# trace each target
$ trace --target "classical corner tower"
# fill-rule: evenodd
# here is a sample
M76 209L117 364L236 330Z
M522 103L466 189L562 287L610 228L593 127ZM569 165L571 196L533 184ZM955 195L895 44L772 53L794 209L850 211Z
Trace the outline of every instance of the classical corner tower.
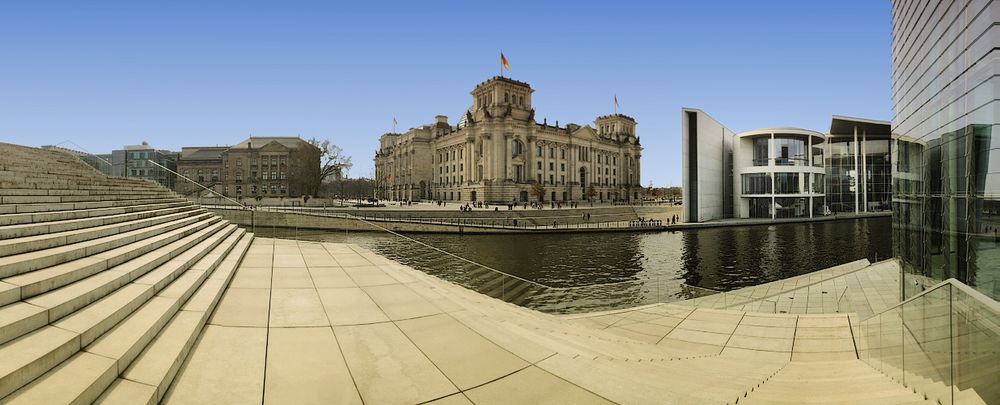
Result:
M522 82L499 76L495 76L477 85L471 93L473 100L473 105L471 112L476 121L508 117L519 120L533 120L533 110L531 100L533 90L528 83Z
M602 138L614 140L621 142L637 143L638 139L636 135L635 128L637 124L634 118L623 114L614 114L597 117L594 122L597 135Z

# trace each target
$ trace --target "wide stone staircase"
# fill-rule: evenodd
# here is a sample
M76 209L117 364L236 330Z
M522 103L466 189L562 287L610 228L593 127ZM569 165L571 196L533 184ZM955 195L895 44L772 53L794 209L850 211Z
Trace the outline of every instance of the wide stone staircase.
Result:
M407 274L425 283L426 288L416 288L468 327L541 368L607 399L619 403L732 404L799 404L803 403L856 404L933 404L938 403L884 375L855 357L824 359L819 352L807 359L794 349L774 349L768 346L768 340L779 341L775 333L784 330L826 338L834 331L850 333L848 323L838 328L808 328L809 322L827 322L829 318L823 315L760 314L659 304L609 315L598 313L568 317L544 314L467 290L432 276L412 272ZM620 315L619 323L670 325L658 340L648 342L617 333L594 319L607 318ZM752 349L740 341L744 330L762 335L756 340L765 346ZM712 344L713 331L729 330L731 337ZM368 256L375 263L378 256Z
M252 241L253 236L154 183L135 179L105 177L75 157L58 152L0 143L0 403L25 403L38 404L112 402L131 392L166 390ZM111 385L117 388L115 398L100 398Z

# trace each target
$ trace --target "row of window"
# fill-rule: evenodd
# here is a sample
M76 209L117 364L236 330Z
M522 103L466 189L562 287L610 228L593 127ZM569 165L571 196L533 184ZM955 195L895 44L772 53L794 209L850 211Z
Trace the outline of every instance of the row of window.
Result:
M444 162L463 158L463 149L458 149L447 152L437 154L437 161L439 164ZM515 139L511 144L511 152L513 156L517 156L521 155L525 152L523 142ZM578 149L578 159L581 161L589 161L590 149L582 147ZM610 156L610 163L608 157L601 157L604 155L598 154L597 159L598 163L609 163L617 166L617 156ZM549 158L556 158L556 148L549 146L548 151ZM542 146L536 146L536 157L543 157L544 150ZM566 149L560 148L559 159L566 159ZM482 145L481 142L478 146L479 156L482 156Z
M257 166L258 164L262 166L266 166L269 164L274 166L283 165L287 165L287 158L284 156L279 157L277 156L273 156L269 158L265 156L260 158L251 158L249 162L250 166ZM235 165L239 167L243 165L243 158L235 158ZM224 167L228 169L230 159L223 159Z
M513 104L524 107L526 106L525 99L523 94L512 93L508 91L504 91L504 103L509 104ZM487 93L477 97L477 104L480 106L493 103L493 93Z
M604 134L608 134L613 132L617 129L617 125L605 124L598 127L599 133ZM627 126L622 128L620 132L628 134L632 134L632 128Z
M742 194L746 195L761 194L772 194L772 188L774 194L798 194L803 192L799 173L774 173L773 176L769 173L750 173L741 175L742 187ZM825 187L823 174L817 174L801 173L807 184L805 188L814 193L824 193Z

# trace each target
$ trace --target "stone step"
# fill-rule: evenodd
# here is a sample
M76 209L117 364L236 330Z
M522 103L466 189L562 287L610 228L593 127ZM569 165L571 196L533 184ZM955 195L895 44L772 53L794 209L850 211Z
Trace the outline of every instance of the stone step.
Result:
M116 362L112 359L86 352L77 352L73 356L3 400L4 404L90 404L101 394L105 386L114 382L117 374Z
M114 382L93 404L106 405L153 405L157 404L156 388L151 386L120 378L117 378Z
M130 191L126 192L97 195L70 195L66 196L52 195L41 196L33 195L14 195L0 196L0 205L21 204L38 204L90 202L113 201L138 200L157 198L166 198L175 197L172 193L164 191L158 192L134 192Z
M203 211L193 211L191 215L166 223L109 236L47 249L3 257L0 257L0 277L4 278L48 267L108 251L119 247L203 220L214 215Z
M20 184L22 188L60 188L60 186L130 186L138 188L155 188L158 184L154 182L142 179L129 179L99 176L91 177L74 177L57 174L50 174L34 173L29 171L16 170L12 171L3 171L0 177L0 182L11 184L13 185Z
M17 293L22 301L27 299L112 267L118 266L134 258L140 258L125 264L123 268L133 268L131 266L149 265L154 260L149 260L143 255L198 231L216 221L214 218L207 222L200 222L182 227L147 238L142 239L124 246L90 256L3 279L4 284L17 288ZM7 302L0 300L0 305Z
M130 194L156 195L166 193L170 193L170 191L162 188L155 188L128 186L110 186L99 189L45 189L23 188L12 188L0 189L0 196L76 196L107 195Z
M206 237L220 229L227 224L212 218L169 233L145 240L131 246L122 247L122 251L131 247L142 254L105 270L101 269L69 275L59 274L46 274L50 281L44 279L36 284L50 283L52 288L49 292L21 301L0 308L0 343L6 342L47 323L53 322L101 298L129 282L139 278L161 265L179 257Z
M25 237L95 227L163 215L195 209L194 205L186 205L177 204L163 208L156 208L164 206L139 206L154 208L154 209L143 210L104 216L57 221L0 226L0 241L13 238Z
M81 348L86 347L110 330L152 298L163 288L157 289L158 282L140 278L54 323L0 346L0 358L6 358L16 350L21 350L32 342L24 342L39 339L35 333L53 328L70 333L72 337L66 342L67 335L53 333L57 338L41 341L27 357L22 356L8 368L0 368L0 394L1 398L20 388L30 381L46 373L58 364L73 355L73 351L63 350L64 346ZM224 232L216 232L191 249L192 253L190 259L181 259L173 260L162 265L149 274L165 269L163 278L171 281L211 251L229 235ZM95 393L91 401L103 391L103 387ZM236 228L229 226L225 228L231 232ZM170 284L167 280L163 285Z
M52 326L46 326L12 341L0 346L0 355L3 360L0 364L0 398L5 397L60 363L80 350L80 336L75 333Z
M90 356L76 355L3 400L12 404L51 403L72 403L76 401L91 403L112 384L121 372L127 369L152 341L160 336L169 336L169 331L161 332L167 324L176 327L175 332L191 332L184 322L192 319L203 324L207 317L204 313L185 311L178 312L180 308L209 275L214 274L216 270L226 271L222 266L235 261L229 259L231 251L238 253L236 263L246 248L235 247L246 232L241 230L230 235L209 254L205 256L184 273L198 275L189 280L185 277L178 278L167 290L177 290L170 294L165 290L145 303L138 309L84 349L82 353L91 354L99 358L111 360L113 372L110 379L103 367L82 367L79 363L88 364ZM197 333L192 336L180 336L189 350ZM169 367L177 361L176 357L157 365ZM66 373L67 368L82 370L76 373Z
M44 180L27 181L19 179L0 179L0 186L6 189L28 189L47 190L47 195L57 195L59 191L118 190L118 191L143 190L170 191L156 183L145 181L139 181L127 182L122 179L109 177L101 181L89 181L85 182L50 180Z
M70 190L48 189L0 189L0 197L60 197L64 198L75 197L106 197L148 195L160 196L172 193L167 190L162 190L131 187L122 187L105 190Z
M117 207L44 212L38 213L8 214L4 215L0 215L0 226L27 225L43 226L48 223L62 221L100 217L126 213L138 212L161 208L182 206L187 205L192 205L191 202L180 198L175 198L165 202L151 203L137 203L132 205ZM58 228L53 231L61 230Z
M29 213L60 211L88 209L103 208L126 206L136 204L148 204L152 203L177 201L181 198L174 196L159 197L128 200L82 202L23 204L9 205L0 205L0 214Z
M143 399L137 403L155 403L162 399L192 347L227 286L252 240L252 235L245 234L217 268L176 314L155 338L146 346L142 352L121 375L118 382L109 387L104 393L98 403L117 403L114 398L129 399L133 394Z
M114 235L161 224L189 216L196 213L197 208L191 207L187 210L167 214L151 215L129 221L113 223L86 228L11 239L0 240L0 257L24 253L51 248Z

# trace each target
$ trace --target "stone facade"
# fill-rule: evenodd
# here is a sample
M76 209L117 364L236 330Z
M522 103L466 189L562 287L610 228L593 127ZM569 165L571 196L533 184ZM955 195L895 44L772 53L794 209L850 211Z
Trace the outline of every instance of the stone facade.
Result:
M178 179L175 191L184 195L196 193L205 190L192 182L192 180L205 187L221 193L223 189L222 182L223 160L222 155L230 147L223 146L219 147L183 147L178 162L178 173L190 180Z
M262 197L300 197L304 195L314 195L319 183L320 169L320 149L297 137L251 137L221 153L222 164L220 193L227 196L247 198Z
M411 129L404 133L390 133L382 135L375 159L378 198L398 200L437 200L502 202L553 201L627 201L640 198L640 161L642 149L635 131L636 121L623 113L597 117L593 126L572 124L562 126L536 122L531 100L533 90L529 84L502 77L494 77L476 86L471 93L473 104L453 127L444 116L437 116L435 123Z

